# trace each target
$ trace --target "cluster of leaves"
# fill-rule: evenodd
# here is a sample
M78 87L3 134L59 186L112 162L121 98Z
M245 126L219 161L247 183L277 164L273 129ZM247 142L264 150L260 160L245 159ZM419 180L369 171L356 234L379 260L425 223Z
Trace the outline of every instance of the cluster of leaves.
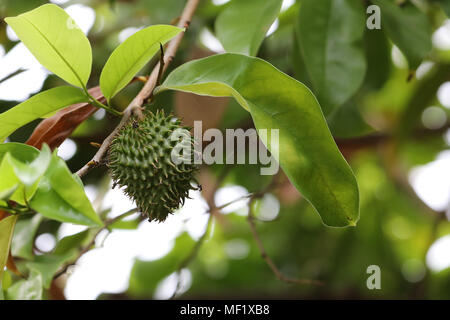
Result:
M331 136L346 137L360 136L374 130L363 119L359 106L369 95L385 86L391 74L390 42L396 45L408 60L410 74L430 55L432 27L430 20L420 8L408 1L400 5L388 0L370 1L381 9L383 31L366 29L368 2L351 0L301 0L280 14L282 0L233 0L223 6L217 7L208 2L199 8L204 26L214 26L215 32L227 53L215 55L186 63L172 71L155 93L157 103L162 101L172 90L216 97L232 97L246 112L240 113L235 106L228 107L234 124L250 115L256 128L280 130L280 164L290 181L312 205L298 204L284 210L295 213L289 220L272 226L274 249L282 247L291 248L277 254L279 259L295 257L291 264L297 266L307 257L297 253L291 243L307 243L319 246L320 225L315 224L312 212L317 211L325 225L337 227L354 226L358 220L360 204L366 213L377 212L372 206L388 211L405 210L400 195L388 197L394 208L386 208L376 198L376 189L395 189L391 183L381 183L374 187L370 181L378 165L376 160L363 156L356 172L362 194L361 201L355 176ZM4 273L2 286L7 298L42 298L42 288L49 288L52 278L61 267L75 258L80 249L103 224L84 193L82 181L70 172L66 164L46 147L44 138L34 145L43 150L16 143L0 144L0 205L12 215L0 221L0 272L7 263L10 246L13 256L24 259L21 271L28 273L28 279L12 282L10 272ZM103 108L116 115L121 115L111 104L116 97L152 58L164 44L184 30L168 25L155 25L139 30L115 49L99 73L99 94L87 89L93 63L90 42L64 10L55 5L44 5L6 21L42 65L72 86L61 86L41 92L0 115L0 142L31 121L53 115L56 111L74 104ZM180 262L194 246L194 241L186 234L182 234L169 254L157 261L136 261L131 277L129 293L134 296L147 296L163 278L176 270ZM239 227L243 222L241 217L233 215L230 219L236 231L228 234L215 227L214 237L199 254L200 261L194 266L196 282L192 290L209 291L212 277L204 276L225 260L221 245L235 238L251 240L247 230ZM350 251L364 252L373 247L372 258L379 259L384 249L392 244L384 239L375 247L370 242L383 232L380 220L369 220L358 230L339 235L335 230L326 235L327 243L337 243L334 248L326 247L324 251L335 257ZM215 282L216 289L239 288L251 284L256 291L262 283L273 284L275 280L270 272L261 271L259 254L253 245L246 261L231 261L229 275L219 283ZM51 254L36 256L32 254L34 238L43 218L86 225L93 229L61 240ZM152 23L166 23L174 17L174 8L182 9L183 1L139 1L134 13L138 16L143 8ZM233 170L229 182L244 185L250 190L262 184L255 170L244 167ZM329 277L353 274L362 263L357 255L349 257L349 269L325 270ZM388 277L395 278L398 268L389 250ZM273 36L266 38L266 33L278 17L279 28ZM283 58L286 42L290 53L289 59L276 59L281 50ZM254 266L243 276L240 265ZM393 80L406 83L406 75L400 74ZM301 271L315 278L316 273L305 267ZM439 1L443 9L448 9L448 1ZM269 150L279 146L270 146L270 138L265 143ZM68 131L66 138L85 116ZM426 250L426 244L420 242L421 252ZM325 265L327 256L317 257ZM284 235L289 233L293 235L289 242ZM254 171L254 179L247 178ZM430 231L424 226L423 234ZM307 234L299 235L300 229Z
M94 210L85 193L83 184L78 175L72 174L63 160L57 156L57 149L52 152L43 140L28 142L43 148L42 151L28 145L16 143L0 143L0 173L1 177L0 196L0 209L12 215L0 221L2 232L0 275L1 280L4 268L7 263L13 231L19 214L35 214L37 218L27 219L26 231L34 230L23 239L26 250L14 256L32 260L32 247L35 232L43 216L53 220L95 227L103 226L103 222ZM48 69L73 86L61 86L44 91L0 115L0 141L4 140L17 129L36 119L49 116L67 106L79 103L88 103L103 108L115 114L120 114L96 99L86 87L91 72L92 56L91 49L88 39L65 11L56 5L47 4L13 18L5 19L37 59ZM107 61L100 78L100 86L102 94L108 104L111 98L127 85L135 75L159 49L160 44L164 44L183 29L172 26L156 25L145 29L131 37L115 50ZM28 280L19 282L7 290L7 297L12 298L20 298L41 297L42 288L48 288L54 275L63 263L73 258L74 252L61 251L63 255L58 254L56 249L54 255L46 256L29 264L30 275ZM2 292L10 286L3 284ZM33 290L27 290L28 286L32 286ZM14 246L15 251L22 249ZM57 141L55 146L63 141Z
M1 239L0 275L2 278L4 268L7 262L13 231L19 215L27 215L39 212L31 219L21 220L15 229L21 236L14 249L17 257L33 258L32 247L35 232L43 216L54 220L91 226L100 226L102 223L85 194L83 184L77 175L72 174L63 160L56 155L56 150L52 153L47 145L43 145L42 152L31 146L15 143L0 144L0 170L2 178L0 189L0 209L12 214L0 221ZM31 273L29 280L20 282L8 289L8 295L12 298L29 298L28 294L40 295L43 287L48 288L55 272L57 271L61 264L72 256L73 251L69 257L66 252L63 256L42 257L41 262L35 261L27 265ZM29 284L35 288L29 292L22 292ZM50 259L47 265L46 258ZM40 290L35 289L39 285ZM45 267L42 271L40 267Z

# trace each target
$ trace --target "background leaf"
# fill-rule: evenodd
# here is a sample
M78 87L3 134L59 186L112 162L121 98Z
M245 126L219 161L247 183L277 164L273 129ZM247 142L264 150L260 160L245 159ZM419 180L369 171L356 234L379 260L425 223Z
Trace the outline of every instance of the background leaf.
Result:
M435 1L439 1L443 10L444 10L448 17L449 16L450 18L450 0L437 0Z
M277 17L280 11L282 2L281 0L267 0L263 1L257 0L248 0L244 1L238 0L232 0L228 6L217 18L215 24L215 31L218 38L227 52L238 53L255 56L270 27Z
M12 285L7 291L7 299L12 300L42 300L43 283L42 276L37 272L32 272L28 279L19 281Z
M375 0L372 2L380 7L382 15L382 28L386 31L390 38L394 43L401 50L408 60L410 69L416 69L420 64L426 55L432 48L431 37L431 28L427 16L414 5L408 2L405 3L401 6L396 5L393 1L387 0Z
M105 65L100 76L100 84L101 90L108 101L131 81L136 73L151 59L160 48L160 43L164 44L183 30L177 27L168 25L157 25L148 27L137 32L128 38L114 50Z
M303 0L300 10L299 20L296 26L296 33L301 45L306 67L311 78L315 92L325 114L327 114L344 103L356 92L363 82L366 70L366 62L363 47L363 38L365 27L365 18L363 6L360 1L348 0Z
M358 109L358 104L353 100L351 100L333 112L327 117L327 121L329 125L331 131L334 137L343 138L348 138L361 136L369 133L375 131L372 127L366 123Z
M161 90L171 89L185 91L203 95L220 96L232 96L250 112L257 129L279 129L280 140L278 161L293 184L312 204L320 214L325 224L332 226L342 226L355 225L359 215L359 201L357 183L350 168L340 153L332 137L318 103L314 96L303 84L284 74L263 60L236 54L222 54L186 63L172 72L161 86ZM270 151L272 147L267 141L263 141Z
M0 128L0 142L5 140L9 135L22 126L51 112L56 111L71 104L83 102L87 101L87 97L77 88L67 86L63 86L50 89L46 91L37 94L25 101L7 111L0 114L0 123L2 124Z
M55 255L51 254L47 255L43 255L36 257L35 261L26 264L32 273L34 272L39 273L42 277L42 284L45 289L49 288L54 276L63 264L76 256L76 251L71 251L61 255Z
M45 4L33 10L15 17L6 18L5 21L10 25L17 35L43 66L69 83L81 87L85 87L90 76L92 61L92 54L89 41L70 16L62 9L56 5L52 4Z
M12 242L12 246L11 250L14 257L17 257L32 260L34 256L33 255L33 246L37 230L44 217L39 214L35 214L32 218L28 219L22 219L17 221Z
M90 229L80 232L73 235L67 236L61 239L58 243L53 252L56 255L64 255L70 250L76 249L80 247L87 241L89 241L89 237L88 239Z
M2 279L4 270L9 254L11 241L13 236L14 228L15 224L17 220L17 216L10 216L0 220L0 279Z

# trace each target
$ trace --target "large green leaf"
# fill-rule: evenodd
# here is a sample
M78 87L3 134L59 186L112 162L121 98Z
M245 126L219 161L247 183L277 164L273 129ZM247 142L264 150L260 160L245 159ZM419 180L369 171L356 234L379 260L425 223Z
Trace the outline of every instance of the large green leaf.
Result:
M257 129L279 129L279 146L273 146L267 141L263 141L270 150L278 147L279 157L278 161L292 182L312 204L321 216L325 224L332 226L342 226L355 225L359 215L359 199L357 182L349 166L337 148L318 103L311 91L301 83L283 73L268 63L260 59L236 54L222 54L186 63L172 72L158 90L171 89L213 96L233 96L246 109L250 111Z
M304 0L300 9L299 21L296 26L296 33L300 42L306 66L312 81L315 92L325 114L329 114L332 110L346 102L358 89L363 82L366 70L366 62L363 47L363 38L365 27L365 15L361 1L347 0Z
M36 233L39 226L43 219L42 215L36 213L32 218L28 219L23 219L19 220L16 224L12 245L12 253L14 257L17 257L32 260L33 258L33 246Z
M160 48L160 44L164 44L183 30L177 27L168 25L156 25L148 27L137 32L131 36L115 49L104 66L100 78L100 84L101 90L105 97L108 101L131 81L134 75L141 70L144 66L155 54Z
M67 86L63 86L50 89L35 95L23 102L7 111L0 114L0 142L4 141L9 135L22 126L34 120L72 104L83 102L85 102L89 99L84 95L82 91L76 88Z
M0 282L3 277L4 268L5 268L9 253L11 241L13 236L14 228L15 224L17 220L17 216L9 216L0 221Z
M410 69L416 69L420 64L425 56L432 49L431 36L431 28L427 16L415 6L409 2L405 3L401 6L396 5L394 1L386 0L374 0L372 2L380 7L382 15L382 27L387 33L391 39L405 55L409 63Z
M5 21L10 25L17 35L43 66L69 83L81 87L85 87L90 75L92 62L92 54L90 44L88 40L84 34L69 15L62 9L56 5L52 4L45 4L35 9L15 17L6 18Z
M35 194L29 203L32 208L46 217L63 222L67 222L91 226L98 226L102 224L85 193L83 188L74 177L63 160L54 155L47 171L40 181L37 190Z
M217 17L215 24L215 30L218 38L227 52L238 53L255 56L270 27L277 17L280 11L282 2L281 0L267 0L263 1L259 0L232 0L228 7Z

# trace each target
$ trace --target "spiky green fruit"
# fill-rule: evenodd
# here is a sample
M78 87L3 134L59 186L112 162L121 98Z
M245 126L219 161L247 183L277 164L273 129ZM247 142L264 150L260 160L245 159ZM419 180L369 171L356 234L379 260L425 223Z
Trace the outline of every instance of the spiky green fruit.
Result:
M125 126L115 138L109 149L108 164L114 183L124 187L125 192L136 204L142 213L148 216L149 221L163 221L183 204L191 189L197 189L191 183L194 178L194 173L198 167L193 162L194 147L194 141L190 133L181 126L180 120L171 116L165 116L163 111L154 113L146 112L143 119L139 121L135 120ZM179 148L181 139L173 139L179 137L181 132L184 138L182 144L191 146L183 156L191 161L173 161L171 154L174 147Z

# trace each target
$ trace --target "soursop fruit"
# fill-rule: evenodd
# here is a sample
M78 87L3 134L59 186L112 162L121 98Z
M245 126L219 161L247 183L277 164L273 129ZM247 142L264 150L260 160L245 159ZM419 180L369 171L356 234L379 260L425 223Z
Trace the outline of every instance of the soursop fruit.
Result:
M186 128L182 126L180 120L171 115L165 116L163 111L154 113L146 111L143 119L139 121L135 120L123 127L110 146L108 154L108 165L114 184L124 187L124 191L136 204L142 213L148 217L149 221L164 221L170 213L172 213L180 207L188 196L190 190L199 189L190 183L195 181L194 175L197 167L194 163L194 139ZM174 148L179 149L181 145L186 148L176 154L183 155L174 162L171 155Z

